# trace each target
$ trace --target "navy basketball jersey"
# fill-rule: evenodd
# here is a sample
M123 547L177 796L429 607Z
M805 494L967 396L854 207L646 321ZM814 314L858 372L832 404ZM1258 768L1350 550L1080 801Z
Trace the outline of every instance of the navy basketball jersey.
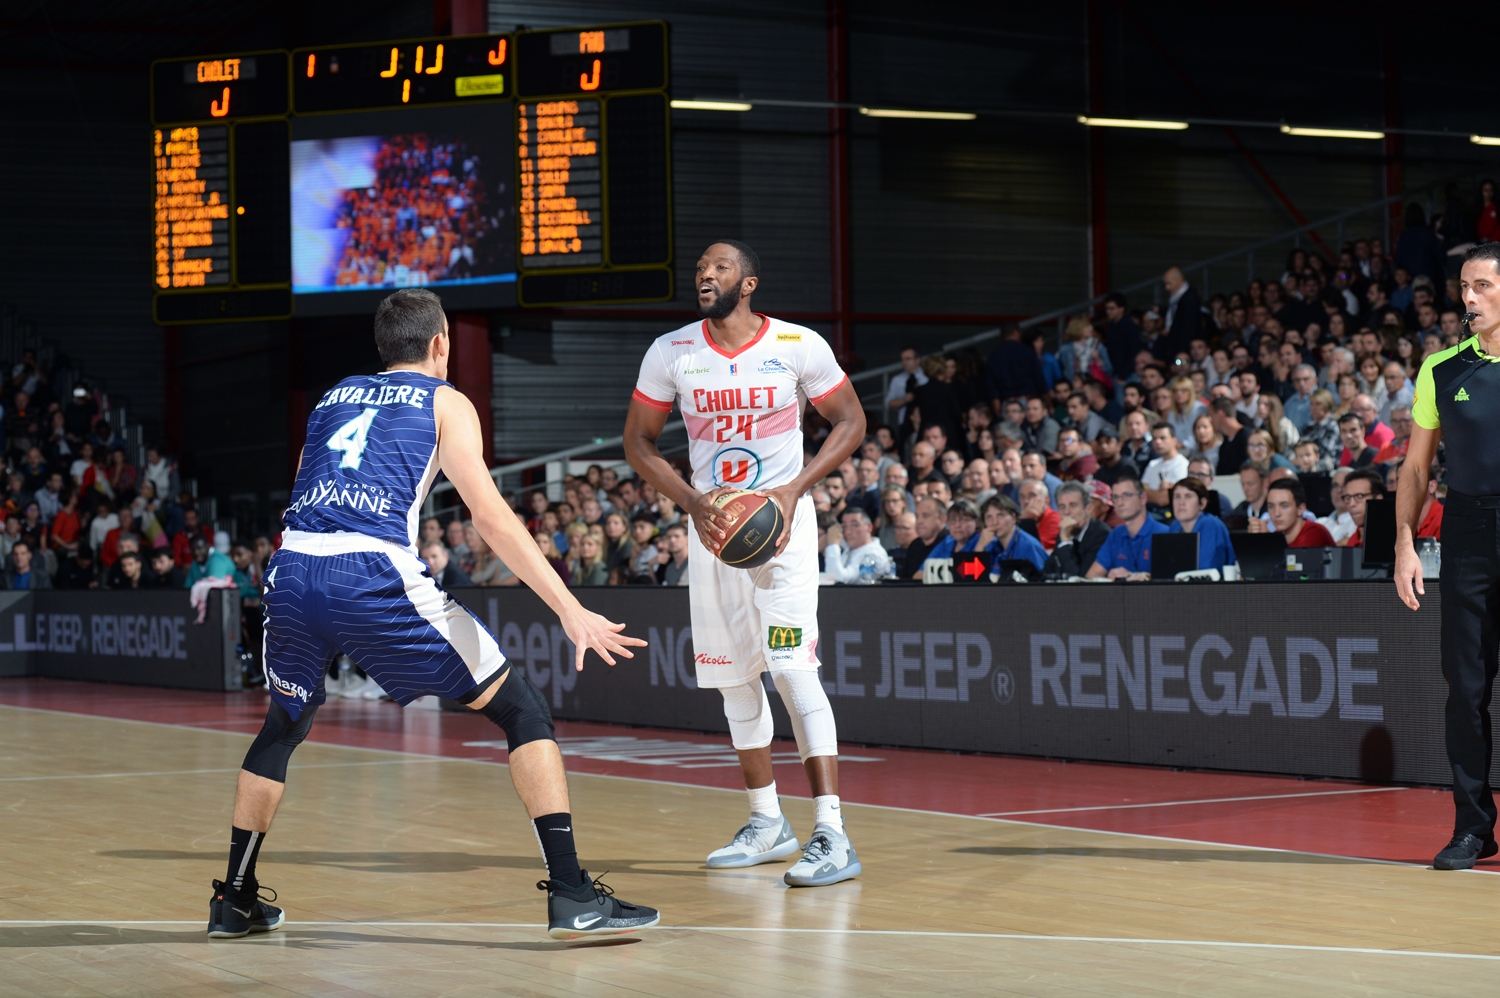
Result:
M316 533L353 532L400 544L415 552L420 507L438 471L434 403L436 389L449 383L420 373L402 370L345 379L321 398L309 418L301 466L283 522L288 529Z

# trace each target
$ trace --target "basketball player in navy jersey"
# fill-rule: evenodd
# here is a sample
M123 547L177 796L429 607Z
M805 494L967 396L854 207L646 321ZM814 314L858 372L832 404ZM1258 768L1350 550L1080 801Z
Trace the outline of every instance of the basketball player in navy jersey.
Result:
M439 588L416 555L419 509L439 470L454 483L482 537L509 568L557 613L581 671L586 650L593 649L610 665L646 642L620 634L624 627L581 607L500 496L484 463L480 423L471 401L446 382L449 354L448 325L438 296L424 289L400 289L382 302L375 313L375 338L386 372L346 379L323 396L311 414L281 547L268 563L265 581L265 668L271 700L266 721L239 771L227 878L213 883L208 936L227 939L277 929L285 913L260 898L255 861L283 793L288 759L307 734L323 698L327 663L342 650L403 706L428 693L454 699L492 719L507 735L511 779L533 822L550 877L537 885L548 892L549 934L557 938L626 932L658 924L657 910L625 903L579 868L565 774L546 701L522 670L511 670L491 633L473 615Z

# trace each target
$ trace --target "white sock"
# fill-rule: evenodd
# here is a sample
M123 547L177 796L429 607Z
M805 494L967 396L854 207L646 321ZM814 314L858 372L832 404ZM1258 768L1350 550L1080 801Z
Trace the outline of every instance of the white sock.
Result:
M814 797L815 813L815 826L826 825L842 833L844 829L840 806L840 801L838 795L825 795Z
M746 789L749 797L752 815L778 820L782 818L782 811L780 806L775 781L765 787Z

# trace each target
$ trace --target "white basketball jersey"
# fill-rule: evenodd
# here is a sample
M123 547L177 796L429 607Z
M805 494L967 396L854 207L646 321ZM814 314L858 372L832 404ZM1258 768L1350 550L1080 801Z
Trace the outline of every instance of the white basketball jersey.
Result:
M790 483L803 469L802 399L819 404L848 380L825 340L811 329L762 316L762 325L755 338L733 354L712 341L706 319L658 338L644 357L633 399L667 413L677 401L687 426L693 485L702 492L725 485L748 489L777 487Z

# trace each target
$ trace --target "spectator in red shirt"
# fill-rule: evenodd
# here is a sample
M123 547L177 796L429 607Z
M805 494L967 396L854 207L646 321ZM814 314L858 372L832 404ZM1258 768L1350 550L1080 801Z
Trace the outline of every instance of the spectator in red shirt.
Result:
M66 553L76 553L79 548L81 526L77 508L77 493L75 489L69 488L64 491L61 508L54 517L50 527L49 543L54 549Z
M1036 536L1049 554L1055 549L1060 531L1060 516L1049 504L1049 494L1045 482L1029 478L1022 481L1018 490L1022 518L1032 520L1036 525Z
M1266 509L1270 517L1272 526L1284 536L1288 548L1330 547L1335 546L1334 538L1320 523L1306 518L1306 494L1302 483L1296 479L1283 479L1271 483L1267 489Z
M1373 460L1376 465L1405 459L1413 427L1413 419L1410 406L1394 406L1390 411L1390 424L1395 436L1391 441L1378 450Z
M1351 473L1345 480L1343 495L1350 514L1356 525L1356 531L1340 546L1353 547L1363 547L1363 529L1368 499L1385 499L1386 489L1381 475L1369 468Z
M1061 459L1058 468L1058 476L1064 480L1085 481L1090 480L1098 468L1098 462L1093 453L1083 446L1078 428L1071 427L1058 432L1058 448Z
M1378 451L1392 440L1395 435L1391 427L1379 421L1379 410L1372 397L1366 394L1358 394L1351 404L1351 411L1359 417L1364 430L1366 444Z
M1378 451L1377 447L1369 444L1361 421L1358 415L1350 411L1339 418L1339 428L1340 438L1344 445L1339 463L1341 467L1352 467L1356 469L1362 469L1372 464Z
M105 569L112 568L119 555L119 543L122 536L134 536L135 530L134 519L132 511L128 506L120 509L118 513L119 526L109 530L105 536L100 552L100 561Z
M1441 466L1435 459L1430 467L1427 491L1421 513L1419 526L1416 537L1430 537L1441 541L1441 528L1444 510L1444 505L1437 501L1437 492Z
M200 525L198 511L192 507L183 511L183 529L173 537L172 548L174 563L177 567L185 570L193 562L192 543L195 536L201 536L212 543L212 532L210 528Z

